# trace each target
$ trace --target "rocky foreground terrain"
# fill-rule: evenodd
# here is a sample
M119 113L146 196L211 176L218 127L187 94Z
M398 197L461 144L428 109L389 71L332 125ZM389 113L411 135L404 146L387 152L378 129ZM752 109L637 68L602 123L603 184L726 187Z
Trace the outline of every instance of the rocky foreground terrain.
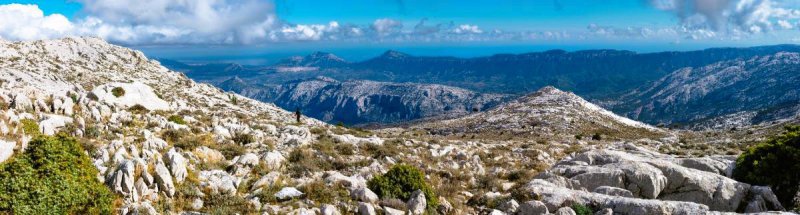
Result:
M730 178L734 157L747 143L748 138L768 132L759 130L752 133L698 133L657 128L615 115L570 93L547 87L534 94L487 111L445 121L424 123L406 128L393 128L370 131L333 126L307 117L296 118L291 112L196 82L147 58L140 52L112 45L96 38L66 38L58 40L0 43L0 162L7 163L24 153L33 136L64 133L78 138L98 171L97 178L117 197L113 208L117 214L545 214L716 214L753 212L788 213L770 188L738 182ZM382 192L370 190L376 179L404 164L420 170L431 190L417 190L406 198L379 196Z

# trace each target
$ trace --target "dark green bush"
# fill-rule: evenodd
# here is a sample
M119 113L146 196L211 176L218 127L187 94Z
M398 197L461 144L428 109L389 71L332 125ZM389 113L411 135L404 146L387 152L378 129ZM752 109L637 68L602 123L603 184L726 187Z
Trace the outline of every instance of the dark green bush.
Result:
M602 134L598 133L596 133L592 136L592 140L602 140Z
M169 117L168 116L168 121L178 124L183 125L187 124L186 123L184 120L183 116L179 115L173 115Z
M112 214L112 203L115 197L96 177L97 171L84 151L75 139L62 134L55 136L39 136L33 139L25 152L0 165L0 213L8 212L12 214Z
M429 208L436 208L438 205L438 199L432 188L426 183L424 173L418 169L409 165L399 164L392 167L386 174L375 177L368 182L369 189L373 191L379 196L384 199L397 198L406 201L410 198L412 193L417 190L421 190L425 195L428 207Z
M112 93L115 97L119 97L124 96L126 92L125 91L123 88L119 87L116 87L112 89Z
M233 141L238 144L242 144L242 145L251 143L256 142L256 140L254 136L250 134L244 133L240 133L233 136L232 139Z
M573 204L571 207L575 213L577 215L592 215L593 213L592 209L590 207L580 204Z
M149 110L145 107L139 104L135 104L137 105L132 106L129 108L128 109L129 112L136 114L144 114L149 112Z
M31 119L23 119L19 121L22 125L22 129L26 135L35 136L41 135L41 131L39 130L39 126L37 122Z
M771 187L777 196L780 202L787 208L798 208L800 205L794 205L793 199L800 188L800 126L789 126L784 134L750 148L738 157L733 174L734 178L740 181L757 185L767 185Z

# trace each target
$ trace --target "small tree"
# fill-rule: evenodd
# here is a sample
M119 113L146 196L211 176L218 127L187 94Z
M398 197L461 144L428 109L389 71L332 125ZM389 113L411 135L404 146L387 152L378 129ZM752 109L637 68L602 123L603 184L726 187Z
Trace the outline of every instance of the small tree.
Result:
M793 200L800 190L800 126L791 126L786 128L785 133L749 149L738 157L733 174L734 178L747 183L759 185L767 185L771 187L782 204L788 208L793 208L798 209L799 205Z
M112 214L113 210L112 203L115 198L108 188L95 178L98 173L88 156L74 138L69 137L62 133L55 136L39 136L33 139L24 153L17 155L7 162L0 165L0 213L21 214Z
M397 198L406 201L410 199L412 193L417 190L421 190L425 195L428 208L436 208L438 205L438 199L432 188L426 183L424 173L418 169L412 166L401 164L399 164L392 167L388 172L383 175L375 177L367 183L369 188L382 198Z

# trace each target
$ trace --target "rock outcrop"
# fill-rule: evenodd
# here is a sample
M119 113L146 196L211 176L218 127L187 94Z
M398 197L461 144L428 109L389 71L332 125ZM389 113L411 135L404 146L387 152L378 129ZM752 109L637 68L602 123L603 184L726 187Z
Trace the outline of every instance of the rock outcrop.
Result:
M734 165L730 162L715 163L714 159L682 159L649 151L632 145L625 145L622 150L601 149L589 151L559 162L551 169L539 175L525 187L536 196L539 196L551 212L561 207L576 203L593 206L597 208L611 208L615 213L630 214L699 214L711 211L724 212L759 212L784 210L769 187L755 186L739 182L720 174L706 165L694 165L700 161L708 163ZM732 167L722 167L718 169L728 169ZM692 165L681 165L691 163Z

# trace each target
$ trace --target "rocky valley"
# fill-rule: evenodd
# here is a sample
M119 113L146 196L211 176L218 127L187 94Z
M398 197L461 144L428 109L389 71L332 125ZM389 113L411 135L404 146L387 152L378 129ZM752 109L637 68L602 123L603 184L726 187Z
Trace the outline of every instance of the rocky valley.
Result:
M740 156L760 152L750 147L760 143L797 148L799 128L785 127L798 121L790 115L797 85L788 85L794 76L786 74L786 82L768 81L768 77L791 70L797 54L781 53L674 72L637 94L658 99L653 104L637 100L627 104L653 108L635 110L642 117L652 113L673 114L680 120L686 104L696 103L694 80L716 81L699 91L723 99L742 98L733 86L745 85L750 92L778 91L782 94L762 94L774 103L734 106L719 114L755 109L765 110L746 120L761 119L762 114L778 114L782 120L744 124L734 129L683 130L652 126L617 114L563 89L543 86L520 98L435 84L410 84L317 78L266 88L251 88L253 76L221 80L217 85L239 94L198 82L147 57L143 53L88 37L69 37L63 39L0 43L0 214L38 214L45 211L69 214L488 214L722 214L751 213L790 214L800 206L796 180L777 185L744 183L754 177ZM405 125L371 130L352 128L325 123L361 114L370 115L372 123L416 119L443 114L449 119L430 119ZM282 64L295 67L335 66L352 65L325 54L317 54L310 59L297 58ZM313 114L301 115L280 108L297 102L320 105ZM61 197L92 196L93 200L64 206L70 198L51 198L49 194ZM416 61L393 51L380 59L390 61ZM789 173L799 171L797 165L783 165L779 172L762 165L765 171ZM75 191L65 184L77 180L86 190ZM55 171L86 166L76 174ZM394 107L413 115L403 115L383 108ZM765 111L774 106L789 107L778 112ZM80 161L61 166L58 161L71 159ZM611 51L600 56L630 55ZM258 74L261 70L230 68ZM456 58L447 67L465 63ZM494 56L496 58L532 57L526 56ZM69 206L80 209L55 211ZM335 107L326 113L322 105Z

